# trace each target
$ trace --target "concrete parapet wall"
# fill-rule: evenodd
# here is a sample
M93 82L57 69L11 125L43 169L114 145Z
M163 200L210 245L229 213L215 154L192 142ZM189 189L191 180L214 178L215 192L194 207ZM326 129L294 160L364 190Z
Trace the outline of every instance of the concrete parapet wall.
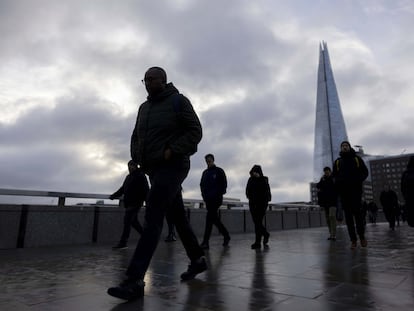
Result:
M19 235L19 230L21 218L22 205L2 205L0 208L0 249L9 248L14 248L16 247Z
M10 248L37 247L56 245L99 243L115 243L119 240L123 226L124 209L119 207L95 206L68 206L64 207L27 205L0 205L0 249ZM266 213L265 224L269 231L300 228L317 227L325 225L323 211L285 210L271 210ZM222 221L230 233L254 233L254 226L249 210L233 210L221 209L219 214ZM206 209L188 209L187 213L195 233L200 240L204 232L206 213ZM130 240L135 242L140 236L132 228ZM144 224L144 208L139 215L140 222ZM166 236L168 229L165 223L162 238ZM212 235L219 234L217 229L213 229Z
M25 233L23 247L36 247L52 245L79 244L87 243L91 241L94 217L93 208L79 207L68 207L62 208L38 206L30 206L28 211L26 228Z

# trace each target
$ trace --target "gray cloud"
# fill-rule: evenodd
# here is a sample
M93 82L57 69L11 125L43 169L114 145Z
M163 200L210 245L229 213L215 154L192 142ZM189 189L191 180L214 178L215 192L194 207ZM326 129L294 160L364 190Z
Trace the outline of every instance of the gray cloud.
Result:
M410 126L413 122L410 104L414 97L411 86L413 57L411 51L414 44L410 31L413 25L412 6L405 1L382 2L374 1L359 1L339 3L325 0L310 4L307 0L284 3L241 1L164 2L150 1L72 1L64 5L50 0L31 2L15 0L0 2L0 34L2 38L0 53L0 104L3 114L0 118L0 187L108 193L118 187L126 172L125 162L129 159L129 141L138 106L146 97L145 89L138 83L148 66L159 65L166 69L170 80L191 100L203 123L204 135L197 154L192 158L192 169L184 185L184 196L199 198L199 180L205 165L203 156L210 152L216 154L217 164L226 170L229 181L228 196L244 199L244 189L252 164L261 164L272 185L274 201L309 200L308 182L312 180L313 141L318 45L321 40L327 40L338 90L351 142L363 145L369 154L397 154L404 149L414 153L414 144L409 140Z

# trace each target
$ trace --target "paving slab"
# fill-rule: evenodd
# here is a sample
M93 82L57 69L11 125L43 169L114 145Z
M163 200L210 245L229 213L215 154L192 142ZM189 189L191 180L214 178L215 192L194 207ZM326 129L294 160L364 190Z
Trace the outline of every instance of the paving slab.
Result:
M221 239L213 235L206 256L210 269L190 282L180 282L180 274L187 269L188 260L180 242L166 243L161 239L146 277L145 297L129 303L106 295L107 288L116 285L123 279L124 273L134 249L134 244L124 250L112 250L111 245L87 245L0 250L0 310L22 311L75 310L223 310L234 311L255 310L300 311L351 310L394 310L403 311L414 310L414 229L403 224L391 232L386 224L367 225L368 247L351 250L345 226L338 227L338 238L336 242L327 241L327 227L307 229L272 231L269 249L253 250L249 248L255 237L251 234L233 235L229 247L223 247Z

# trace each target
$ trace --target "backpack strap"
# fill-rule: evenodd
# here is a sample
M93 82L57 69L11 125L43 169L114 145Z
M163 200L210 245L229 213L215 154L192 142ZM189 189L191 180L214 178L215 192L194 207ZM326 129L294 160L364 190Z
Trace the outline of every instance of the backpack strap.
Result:
M360 166L360 162L358 158L359 157L356 157L354 158L356 163L356 167L359 168ZM337 159L335 162L336 170L339 171L339 165L340 159Z

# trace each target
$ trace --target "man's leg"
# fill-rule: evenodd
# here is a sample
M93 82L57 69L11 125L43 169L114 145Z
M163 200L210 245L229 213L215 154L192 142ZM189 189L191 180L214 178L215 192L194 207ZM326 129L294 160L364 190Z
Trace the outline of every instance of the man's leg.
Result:
M146 208L144 229L128 268L127 273L128 277L134 279L143 279L159 241L162 230L165 215L168 208L172 207L175 198L181 190L181 185L188 173L188 168L166 167L162 167L154 171L150 176L151 187L148 195Z
M250 203L249 205L252 218L255 228L255 241L253 245L252 244L252 248L257 248L261 246L261 242L262 234L261 226L260 221L261 223L260 215L257 211L257 205Z
M350 239L352 243L350 248L355 248L356 246L357 238L355 228L354 217L352 205L353 203L352 197L348 194L342 194L341 197L341 202L344 214L348 232Z
M365 219L365 214L362 209L362 203L361 205L362 198L362 194L357 193L352 199L353 199L352 208L352 212L355 218L356 230L360 239L361 244L362 248L367 246L367 242L365 238L365 228L366 224Z
M393 208L391 208L390 211L390 227L393 231L395 227L396 217L395 209Z
M218 230L222 236L223 236L225 240L228 239L230 239L230 236L228 231L224 225L221 221L219 215L218 217L218 212L216 212L216 219L214 223L218 229Z
M140 207L136 208L134 215L132 218L131 226L140 234L142 234L143 230L143 228L140 223L138 219L138 215L140 208L138 208Z
M331 225L329 214L329 207L325 206L323 208L324 210L325 218L328 228L330 236L329 236L328 240L330 240L332 238Z
M123 231L121 235L120 241L118 245L113 248L119 248L126 247L128 239L129 239L131 228L135 212L133 207L127 207L125 210L123 222Z
M171 166L158 168L150 176L151 188L148 195L144 229L128 268L126 272L128 278L118 286L109 288L107 292L110 295L121 299L130 300L144 296L144 277L156 248L161 234L165 214L168 208L171 208L176 195L181 191L181 184L187 175L189 170L189 166L175 166L171 162Z
M181 192L177 194L177 195L174 201L173 209L167 211L173 221L177 232L189 258L192 262L196 260L203 256L204 256L204 252L200 246L198 242L197 238L193 231L186 214L184 206Z
M332 240L336 240L336 208L335 206L331 206L330 208L329 206L329 220L330 226L331 238Z
M227 246L230 239L230 236L228 231L223 224L220 219L218 211L219 211L220 205L221 207L223 201L222 197L213 202L213 207L212 207L215 212L214 213L212 216L212 220L213 224L217 227L220 234L224 237L224 241L223 245L226 246Z
M181 279L184 281L193 279L196 275L207 270L207 263L205 258L203 249L201 248L189 222L186 214L183 201L181 191L176 196L172 208L167 211L167 216L175 225L178 234L182 242L188 256L190 260L190 265L188 266L188 270L181 274Z
M262 232L263 238L263 245L266 247L268 247L268 243L269 241L270 235L266 228L264 224L264 219L266 214L267 206L268 208L268 204L266 201L260 208L259 216L260 218L260 224Z
M201 244L203 248L207 249L209 245L209 240L211 235L213 223L214 223L217 213L217 212L214 208L210 202L205 202L207 211L206 218L205 227L202 244Z
M356 232L355 229L354 216L352 212L348 209L344 209L345 219L349 236L351 241L354 242L358 241L357 240Z

